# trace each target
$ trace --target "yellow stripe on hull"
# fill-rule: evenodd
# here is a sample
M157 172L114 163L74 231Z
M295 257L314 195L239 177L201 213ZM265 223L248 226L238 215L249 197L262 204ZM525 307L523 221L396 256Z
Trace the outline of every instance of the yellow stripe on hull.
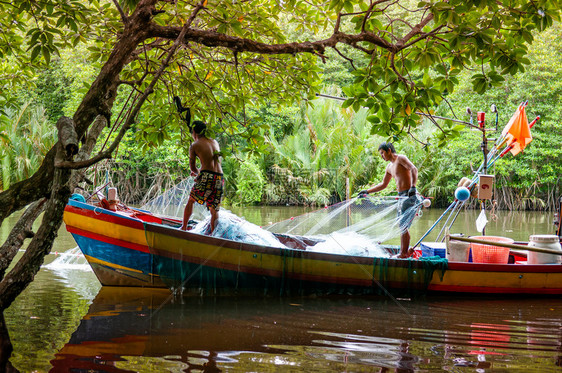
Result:
M146 246L146 241L143 229L137 229L93 218L83 215L65 211L64 214L64 221L66 225L85 231L128 242L144 246Z
M358 263L332 260L325 260L306 258L279 255L282 249L275 250L276 254L265 253L219 246L153 232L146 231L148 247L155 248L164 255L180 260L181 256L190 260L188 261L210 265L217 263L217 267L233 270L245 271L257 273L262 272L273 272L289 274L294 278L304 277L309 278L332 278L344 279L349 283L353 283L365 285L373 279L373 263ZM405 267L393 267L391 271L386 272L385 281L407 282L409 269ZM423 271L413 271L410 278L414 283L422 280ZM380 275L378 265L374 277L377 279Z
M144 273L143 272L139 270L132 268L123 266L113 263L101 260L91 256L85 255L86 260L87 260L90 265L95 264L97 264L105 266L116 270L120 270L132 272L140 274ZM148 275L154 275L150 273L149 273Z
M562 273L528 272L478 271L448 269L441 280L438 273L434 273L430 285L441 286L469 287L492 288L515 289L559 289L562 284Z

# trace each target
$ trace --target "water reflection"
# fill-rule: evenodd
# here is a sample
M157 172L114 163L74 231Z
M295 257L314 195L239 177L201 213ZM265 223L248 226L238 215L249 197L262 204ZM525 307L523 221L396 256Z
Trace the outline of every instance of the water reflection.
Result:
M383 371L449 370L455 367L536 371L555 370L561 357L562 300L553 299L516 300L435 298L415 301L407 300L395 301L383 298L298 298L292 299L172 298L166 290L140 290L117 288L102 288L76 330L51 362L53 373L75 369L115 372L128 371L146 372L167 370L216 372L223 371Z
M92 271L47 266L63 252L76 246L72 238L62 227L52 252L45 259L45 266L37 275L35 280L4 314L14 349L9 362L20 371L107 371L111 372L204 371L392 371L446 370L451 371L559 371L561 362L562 299L555 299L434 298L412 301L373 298L365 299L200 299L168 300L168 293L129 289L102 289ZM499 211L496 220L491 220L487 228L487 234L507 236L517 240L527 240L529 235L552 233L552 214L535 212L517 212ZM233 212L259 225L306 213L309 209L255 207ZM452 231L476 235L474 223L479 211L468 211L460 214ZM443 211L428 209L412 228L412 240L417 240ZM16 218L3 222L0 235L6 237Z

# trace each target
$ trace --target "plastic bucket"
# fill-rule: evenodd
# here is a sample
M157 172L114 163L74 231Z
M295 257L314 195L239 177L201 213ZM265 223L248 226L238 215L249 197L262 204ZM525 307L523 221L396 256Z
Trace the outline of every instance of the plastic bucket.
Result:
M555 250L562 252L562 249L560 243L560 238L556 235L531 235L529 241L529 246L534 247ZM530 251L528 253L528 264L556 264L560 263L561 256L553 254L541 253Z
M510 249L503 247L493 245L494 242L502 243L513 244L514 240L506 237L494 236L475 236L469 238L481 240L490 241L490 244L471 243L472 257L472 261L476 263L483 263L506 264L508 263Z

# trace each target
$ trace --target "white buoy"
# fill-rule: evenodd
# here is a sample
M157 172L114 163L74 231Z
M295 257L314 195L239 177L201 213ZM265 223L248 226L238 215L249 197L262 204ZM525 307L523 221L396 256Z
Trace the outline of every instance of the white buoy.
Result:
M428 199L424 199L422 203L424 207L428 208L429 207L431 206L431 201Z

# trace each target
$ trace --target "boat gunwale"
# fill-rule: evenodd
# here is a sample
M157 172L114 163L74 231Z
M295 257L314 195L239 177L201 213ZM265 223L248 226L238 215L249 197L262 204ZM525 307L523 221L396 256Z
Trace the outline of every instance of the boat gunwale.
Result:
M343 263L367 265L373 265L375 260L388 260L388 266L418 269L424 266L423 260L401 259L386 257L369 257L308 251L299 249L295 249L287 247L283 248L242 242L185 231L180 230L156 223L144 222L145 231L159 234L163 234L177 238L218 247L222 247L230 249L241 250L262 254L284 256L287 251L291 257L297 259L316 260ZM160 252L163 250L156 249Z
M173 237L215 246L248 251L264 254L275 255L283 255L283 250L290 251L293 258L319 260L344 263L349 263L371 265L375 259L388 260L388 265L395 267L406 267L419 268L424 266L423 261L409 258L404 259L383 257L372 257L358 256L317 252L288 248L280 248L269 246L246 243L179 230L156 223L144 222L145 230L150 232L169 235ZM447 267L447 271L503 272L522 273L562 273L562 264L525 264L505 263L507 264L464 262L458 262L448 261Z

